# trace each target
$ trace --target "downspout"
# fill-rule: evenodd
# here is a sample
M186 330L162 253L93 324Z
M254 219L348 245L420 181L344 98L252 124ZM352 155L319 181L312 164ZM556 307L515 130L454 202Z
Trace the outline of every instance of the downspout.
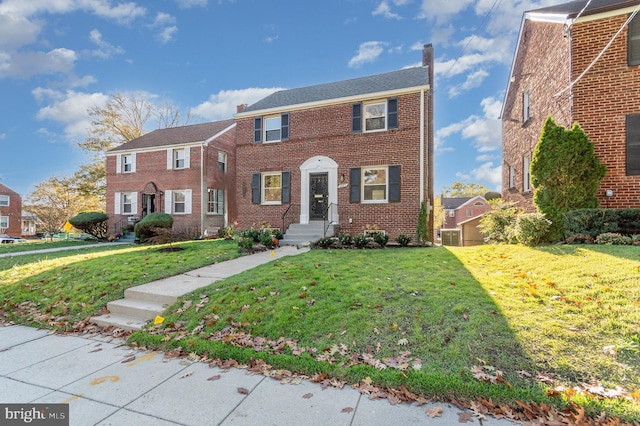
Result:
M425 91L423 87L420 92L420 106L421 104L420 113L420 179L420 206L424 201L425 185L424 181L425 177L425 114Z
M205 180L204 173L204 143L202 143L201 146L200 170L201 180L201 209L200 213L201 219L201 236L204 237L205 228L204 227L205 217L204 213L205 199L205 195L204 191L205 185L204 178Z
M573 48L572 33L571 26L569 26L568 34L569 44L569 84L570 86L568 102L569 102L569 123L567 123L567 128L571 128L573 121L573 86L571 83L573 78L572 63L572 54Z

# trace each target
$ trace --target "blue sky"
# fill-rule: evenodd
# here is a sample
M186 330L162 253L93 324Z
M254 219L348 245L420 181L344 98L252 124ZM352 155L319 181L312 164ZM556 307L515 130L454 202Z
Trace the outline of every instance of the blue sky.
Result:
M433 42L435 53L435 193L456 181L479 182L493 190L500 190L501 134L499 115L523 11L566 2L562 0L250 0L3 0L0 4L0 182L25 196L48 177L70 175L88 158L75 144L85 138L90 121L87 111L92 106L103 106L110 93L143 94L157 104L168 102L193 115L190 124L233 117L238 104L255 102L278 88L294 88L386 72L420 64L422 45ZM151 121L149 131L157 126Z

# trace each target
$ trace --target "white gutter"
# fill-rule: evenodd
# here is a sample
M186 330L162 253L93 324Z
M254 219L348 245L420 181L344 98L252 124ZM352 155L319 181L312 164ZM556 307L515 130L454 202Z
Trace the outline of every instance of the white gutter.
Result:
M204 190L205 186L204 177L204 143L200 145L201 149L200 167L201 183L201 213L200 211L201 219L201 236L204 237L204 233L205 229L204 230L205 214L205 195Z
M420 206L424 200L424 187L425 165L425 102L425 89L423 88L420 92L420 102L421 106L420 111L420 172Z

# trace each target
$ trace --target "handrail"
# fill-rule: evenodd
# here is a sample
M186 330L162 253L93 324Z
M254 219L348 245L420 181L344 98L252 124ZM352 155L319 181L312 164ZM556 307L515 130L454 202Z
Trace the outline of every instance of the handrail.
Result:
M282 215L281 217L282 221L282 227L281 231L282 233L286 232L287 225L286 227L285 224L285 219L289 214L291 209L300 206L297 204L290 204L289 206Z
M329 227L333 224L333 220L332 219L328 221L328 226L327 223L326 224L329 215L329 211L333 205L337 206L337 204L335 203L329 203L326 208L323 217L323 238L326 238L326 233Z

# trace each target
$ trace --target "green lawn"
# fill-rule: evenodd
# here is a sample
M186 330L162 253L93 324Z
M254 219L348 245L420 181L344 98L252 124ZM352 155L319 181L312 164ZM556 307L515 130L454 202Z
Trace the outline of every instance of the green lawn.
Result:
M429 398L473 401L481 396L502 404L528 400L564 408L570 398L593 416L604 410L609 415L640 422L640 403L631 401L640 389L640 249L629 246L555 246L536 248L517 246L482 246L463 248L425 248L370 250L316 250L293 257L284 257L191 294L167 310L165 323L133 334L130 343L167 350L179 347L186 352L249 363L251 359L263 359L274 367L312 376L322 374L352 383L368 383L385 388L406 390ZM160 253L157 246L110 247L0 259L0 317L19 323L66 329L123 295L124 289L238 255L235 242L203 241L180 244L186 250L175 253ZM622 398L599 398L596 383L604 390L617 388Z
M69 330L75 323L104 309L107 302L122 298L127 288L185 272L204 266L239 256L236 243L227 241L199 241L172 244L185 250L174 252L160 252L161 246L129 245L106 245L99 247L0 258L0 319L22 324Z
M0 254L11 253L17 253L26 251L47 249L54 248L60 248L92 244L98 243L95 241L86 241L64 240L56 240L52 241L48 240L28 240L28 242L22 243L4 244L0 244Z

